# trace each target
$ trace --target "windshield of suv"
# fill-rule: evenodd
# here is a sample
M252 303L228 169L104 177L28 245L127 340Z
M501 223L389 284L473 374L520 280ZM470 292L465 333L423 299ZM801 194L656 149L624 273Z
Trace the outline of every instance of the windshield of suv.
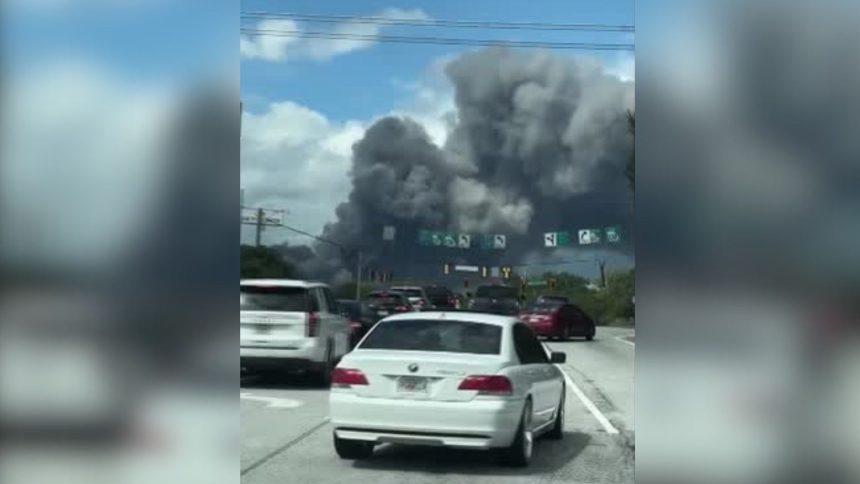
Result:
M240 288L240 310L267 311L298 312L305 312L310 310L310 300L308 292L305 288L294 287L261 286L243 285Z

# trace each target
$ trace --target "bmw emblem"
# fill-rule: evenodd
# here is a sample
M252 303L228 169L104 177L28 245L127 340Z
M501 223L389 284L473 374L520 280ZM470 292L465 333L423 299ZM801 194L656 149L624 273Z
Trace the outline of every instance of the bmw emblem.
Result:
M413 373L418 371L419 367L417 364L418 363L413 363L408 366L408 370Z

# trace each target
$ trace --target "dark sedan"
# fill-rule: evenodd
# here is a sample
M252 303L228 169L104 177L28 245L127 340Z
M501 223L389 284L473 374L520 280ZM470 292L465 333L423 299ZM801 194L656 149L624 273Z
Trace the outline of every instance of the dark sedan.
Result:
M520 305L518 292L516 288L502 285L479 286L468 308L472 311L504 315L515 315L519 313Z
M388 316L405 312L416 311L417 309L411 305L407 295L396 291L374 291L368 295L364 301L369 309L369 313L374 319L374 323Z
M428 286L424 288L424 290L434 309L443 310L455 309L459 306L458 301L453 292L449 289L443 286Z

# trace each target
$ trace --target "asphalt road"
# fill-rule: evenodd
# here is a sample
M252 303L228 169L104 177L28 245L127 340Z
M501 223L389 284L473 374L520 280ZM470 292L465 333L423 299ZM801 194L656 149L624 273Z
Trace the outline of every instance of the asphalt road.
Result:
M426 483L584 483L632 483L634 466L633 381L634 344L631 329L599 327L595 341L547 342L553 350L567 352L567 362L561 367L570 378L567 392L565 436L561 441L541 440L536 441L532 465L524 470L500 466L485 452L385 445L377 447L373 457L365 461L348 461L337 458L332 444L332 430L327 418L329 392L298 376L243 375L241 387L241 458L242 482L250 484L313 483L371 483L375 484Z

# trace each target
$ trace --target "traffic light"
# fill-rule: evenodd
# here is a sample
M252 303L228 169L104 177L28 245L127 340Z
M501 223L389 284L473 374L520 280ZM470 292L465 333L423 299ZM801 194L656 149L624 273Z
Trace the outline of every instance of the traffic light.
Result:
M556 289L556 280L555 278L551 278L547 280L548 285L548 289L551 291L555 291Z

